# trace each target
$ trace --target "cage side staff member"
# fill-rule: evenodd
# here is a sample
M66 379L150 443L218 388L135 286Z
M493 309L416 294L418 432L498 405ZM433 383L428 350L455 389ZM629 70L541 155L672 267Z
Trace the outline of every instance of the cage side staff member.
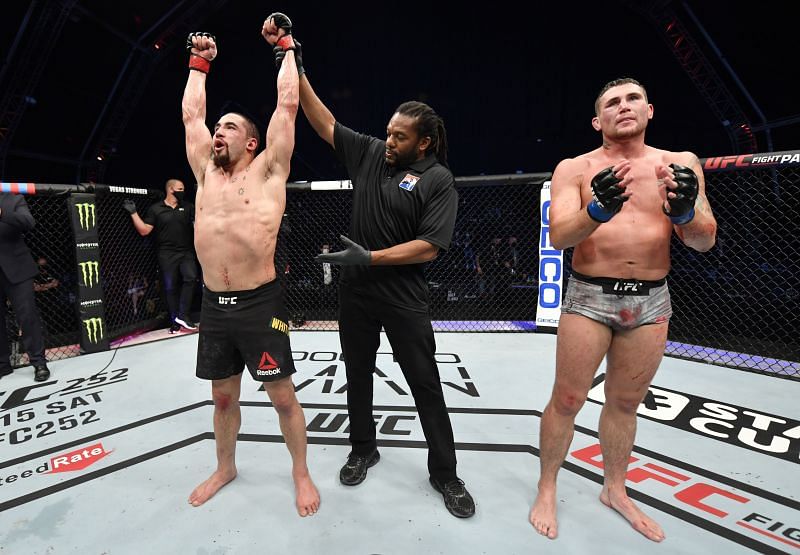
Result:
M196 325L189 317L195 286L198 279L197 263L194 251L194 234L193 225L195 214L195 209L192 203L185 200L185 186L179 179L169 179L165 186L166 197L163 201L152 204L142 219L138 214L133 200L125 200L123 206L131 215L133 224L140 235L147 236L155 229L159 266L161 270L171 321L170 333L180 332L180 326L190 330L198 329Z

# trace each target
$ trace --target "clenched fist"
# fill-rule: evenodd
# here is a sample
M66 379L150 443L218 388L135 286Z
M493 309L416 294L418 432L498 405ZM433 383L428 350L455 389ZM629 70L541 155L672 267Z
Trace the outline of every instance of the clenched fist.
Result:
M201 57L209 61L213 61L217 55L217 46L215 37L209 33L203 32L196 32L188 35L186 47L190 54Z
M275 12L267 17L262 27L262 35L271 46L277 46L285 50L295 49L294 41L291 35L292 31L292 23L288 16L279 12Z

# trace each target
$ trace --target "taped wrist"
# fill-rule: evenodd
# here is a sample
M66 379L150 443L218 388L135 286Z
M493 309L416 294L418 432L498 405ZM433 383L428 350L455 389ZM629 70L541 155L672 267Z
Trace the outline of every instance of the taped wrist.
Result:
M609 212L601 207L596 200L592 200L587 206L587 213L589 214L590 218L597 222L601 223L605 223L609 221L615 214L614 212Z
M302 51L300 41L295 41L295 46L293 50L295 54L295 62L298 72L298 77L302 76L305 72L302 60ZM279 70L285 57L286 53L281 47L276 45L273 49L276 66Z
M189 69L199 71L203 73L208 74L210 70L211 64L209 60L203 57L196 54L190 54L188 65Z
M695 210L693 207L688 213L681 216L670 217L671 222L675 225L682 225L690 222L694 218L695 214Z
M292 35L288 34L280 38L275 44L285 51L288 50L295 50L295 44Z

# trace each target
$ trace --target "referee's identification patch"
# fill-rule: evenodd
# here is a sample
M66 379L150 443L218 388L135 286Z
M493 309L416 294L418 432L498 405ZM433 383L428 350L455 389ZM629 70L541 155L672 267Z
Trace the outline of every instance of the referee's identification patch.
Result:
M408 191L412 191L420 177L410 174L406 174L404 178L399 182L399 187Z

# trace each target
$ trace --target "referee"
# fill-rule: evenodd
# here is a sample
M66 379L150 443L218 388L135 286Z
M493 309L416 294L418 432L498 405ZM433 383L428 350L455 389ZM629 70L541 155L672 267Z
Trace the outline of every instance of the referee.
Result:
M427 104L409 101L399 106L389 121L386 141L352 131L337 121L313 90L303 71L301 53L296 41L295 57L300 75L300 102L305 115L315 130L334 150L345 167L353 184L353 204L349 237L340 237L346 250L317 256L318 261L341 265L339 330L348 383L347 397L352 450L340 472L341 484L353 486L364 481L368 468L379 462L373 413L373 375L382 327L414 397L428 447L428 467L431 485L442 495L449 513L465 519L475 513L475 503L456 473L456 459L453 433L435 360L435 341L429 313L429 293L424 275L425 263L436 258L440 250L449 248L459 201L453 176L446 166L447 143L444 122Z
M134 201L127 199L123 202L123 208L130 213L134 226L141 236L146 236L155 230L158 261L161 272L171 320L170 333L178 333L182 327L190 330L196 330L197 326L189 317L195 285L198 279L198 273L194 247L194 238L193 227L195 212L194 204L184 200L185 192L184 183L176 179L169 179L165 186L165 199L150 206L143 219L139 216Z

